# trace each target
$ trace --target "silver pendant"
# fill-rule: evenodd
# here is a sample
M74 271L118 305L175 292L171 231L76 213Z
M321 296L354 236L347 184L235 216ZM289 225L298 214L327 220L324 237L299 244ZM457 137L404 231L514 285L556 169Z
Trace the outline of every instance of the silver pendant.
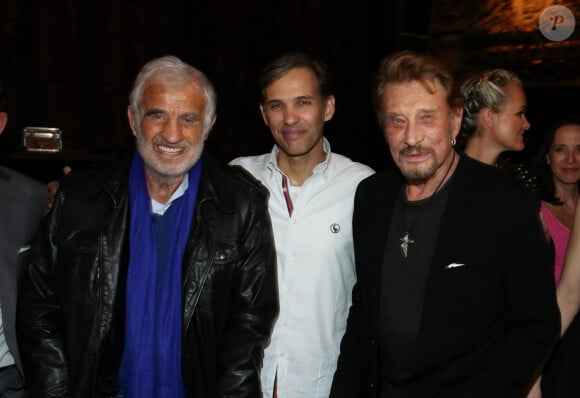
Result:
M402 252L403 256L407 259L409 245L410 243L414 243L414 240L410 239L410 235L409 232L406 232L404 236L401 238L400 239L401 244L400 245Z

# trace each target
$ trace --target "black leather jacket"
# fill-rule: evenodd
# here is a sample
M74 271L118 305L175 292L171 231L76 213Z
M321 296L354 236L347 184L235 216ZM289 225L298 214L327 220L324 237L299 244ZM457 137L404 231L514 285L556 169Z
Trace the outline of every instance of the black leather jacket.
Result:
M33 248L30 265L25 275L19 295L17 329L26 383L32 397L71 397L82 398L115 396L118 392L116 379L123 347L125 303L125 285L128 261L128 161L121 166L72 175L64 181L51 211L41 227ZM240 168L220 165L204 155L195 214L183 264L182 372L187 397L261 397L259 373L265 345L269 339L278 308L274 245L267 208L267 191Z

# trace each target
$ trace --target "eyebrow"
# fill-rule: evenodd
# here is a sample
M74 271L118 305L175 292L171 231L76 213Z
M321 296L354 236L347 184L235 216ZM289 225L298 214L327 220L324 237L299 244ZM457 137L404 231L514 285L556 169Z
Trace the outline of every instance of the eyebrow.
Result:
M307 99L312 100L316 98L316 96L314 95L300 95L302 96L298 96L291 99L291 101L302 100ZM280 99L273 99L265 101L265 104L278 103L284 103L284 101Z
M282 103L282 101L277 99L273 99L271 100L267 100L265 103L266 105L276 103Z
M434 113L440 110L438 109L440 108L431 108L427 109L420 109L419 112L428 113Z
M195 119L196 120L201 120L202 118L200 114L201 113L195 112L185 112L187 113L180 114L179 117L190 117Z
M400 113L390 112L386 112L385 114L384 112L384 117L387 118L396 116L400 116L401 115Z
M167 113L163 110L159 108L151 108L146 110L145 115L163 114Z
M427 109L419 109L416 113L416 114L429 113L435 113L439 111L439 109L437 108L429 108ZM386 116L384 117L402 116L403 114L399 112L388 112L384 114Z

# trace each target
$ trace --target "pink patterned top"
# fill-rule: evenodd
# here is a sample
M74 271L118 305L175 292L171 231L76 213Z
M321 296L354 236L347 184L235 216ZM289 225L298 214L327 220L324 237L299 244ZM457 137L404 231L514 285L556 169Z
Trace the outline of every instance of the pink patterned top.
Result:
M560 222L551 212L543 201L541 204L541 213L549 233L554 243L555 251L554 271L556 284L558 284L561 276L567 246L571 232L570 229Z

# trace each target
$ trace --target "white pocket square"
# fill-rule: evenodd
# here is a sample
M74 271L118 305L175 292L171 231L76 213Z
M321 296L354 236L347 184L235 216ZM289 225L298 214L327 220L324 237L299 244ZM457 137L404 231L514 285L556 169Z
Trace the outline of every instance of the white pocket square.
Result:
M447 268L445 269L448 269L460 267L464 266L466 264L460 263L451 263L445 267Z
M31 249L31 245L27 245L29 246L24 246L18 249L18 253L16 254L21 254L25 252L30 250Z

